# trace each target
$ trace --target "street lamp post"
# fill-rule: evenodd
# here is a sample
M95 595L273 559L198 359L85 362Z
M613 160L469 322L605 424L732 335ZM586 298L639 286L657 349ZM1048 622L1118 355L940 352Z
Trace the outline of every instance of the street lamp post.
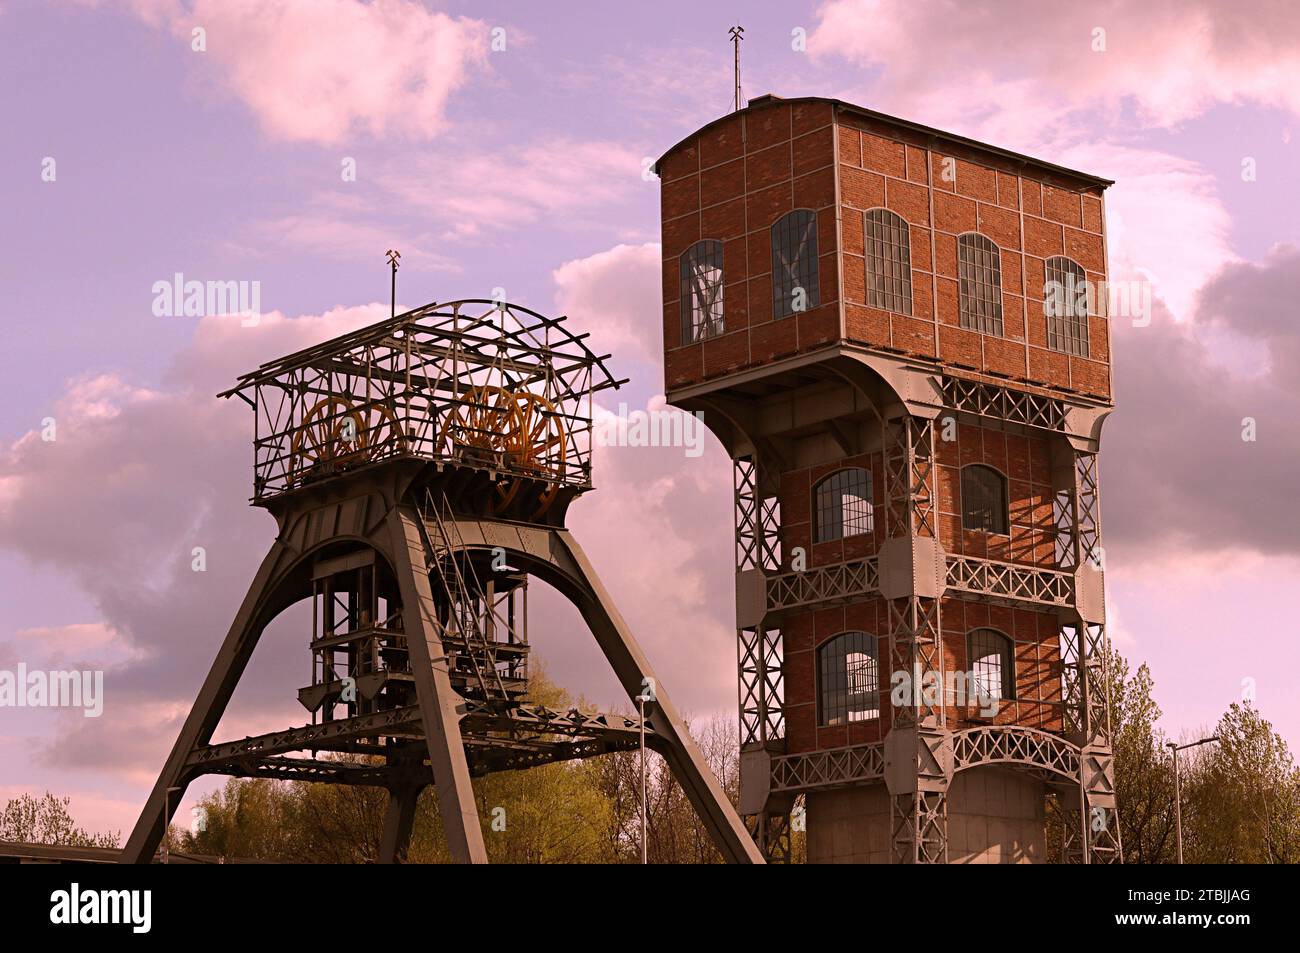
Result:
M645 710L646 702L652 700L652 695L644 693L637 696L639 715L640 783L640 838L641 860L642 865L647 864L647 783L645 733Z
M1173 742L1168 742L1167 746L1172 752L1175 787L1175 816L1177 864L1183 865L1183 850L1182 841L1181 818L1180 774L1179 770L1178 752L1184 750L1220 740L1216 735L1180 746Z

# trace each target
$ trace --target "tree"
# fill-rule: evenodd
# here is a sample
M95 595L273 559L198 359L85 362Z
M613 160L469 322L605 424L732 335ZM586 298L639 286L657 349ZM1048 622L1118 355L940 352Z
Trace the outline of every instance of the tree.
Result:
M205 829L179 837L182 852L305 863L375 863L378 859L388 792L371 787L234 779L199 803L205 814ZM600 768L594 760L542 765L526 771L496 773L472 782L490 861L539 864L614 861L607 838L612 809L601 793ZM422 793L417 808L407 860L413 863L449 862L450 856L439 816L436 791L431 785ZM529 701L558 709L575 707L566 693L535 668L530 680ZM369 761L361 756L332 755L344 760Z
M1143 663L1131 679L1128 675L1128 662L1112 649L1108 649L1112 711L1112 739L1120 830L1126 863L1148 864L1173 862L1176 858L1174 837L1173 782L1166 736L1155 724L1163 714L1153 696L1154 682L1147 664Z
M1294 863L1300 860L1300 777L1286 743L1249 703L1232 703L1216 727L1219 744L1196 749L1197 755L1187 766L1183 788L1185 858L1192 863Z
M1154 681L1145 662L1130 678L1128 661L1109 645L1104 651L1111 705L1111 741L1113 750L1118 822L1126 863L1171 863L1174 859L1173 783L1164 733L1155 725L1162 713L1154 698ZM1048 827L1048 859L1058 863L1064 860L1061 823L1079 824L1078 812L1058 812L1053 804L1054 823Z
M69 811L70 797L58 798L48 791L40 798L27 794L8 800L0 814L0 840L23 843L34 843L65 846L115 848L120 840L120 832L100 834L88 832L76 824Z

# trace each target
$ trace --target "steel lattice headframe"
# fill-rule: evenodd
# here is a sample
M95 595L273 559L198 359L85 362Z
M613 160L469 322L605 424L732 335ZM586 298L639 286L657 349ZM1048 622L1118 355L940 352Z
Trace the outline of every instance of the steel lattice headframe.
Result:
M614 380L603 363L610 355L597 356L557 318L549 318L517 305L482 298L425 306L268 363L243 376L222 397L238 395L255 409L255 499L256 503L347 470L399 456L479 468L581 490L591 488L592 395L625 382Z

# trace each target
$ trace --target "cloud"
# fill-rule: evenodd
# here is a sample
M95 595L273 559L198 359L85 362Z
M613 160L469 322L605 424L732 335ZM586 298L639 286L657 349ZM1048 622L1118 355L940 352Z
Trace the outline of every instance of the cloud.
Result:
M1153 293L1163 298L1176 320L1188 320L1193 313L1196 291L1237 256L1231 248L1232 219L1221 198L1215 176L1196 162L1157 151L1103 142L1082 142L1061 150L1058 160L1078 168L1098 170L1117 182L1106 191L1106 238L1111 280L1132 279L1150 282Z
M453 17L409 0L196 0L188 8L163 0L133 0L125 5L152 27L165 24L188 45L196 28L205 30L205 51L194 53L213 78L251 109L268 137L336 145L359 132L376 138L394 135L414 140L430 140L446 129L446 108L453 93L465 85L474 71L486 68L490 40L486 23L467 17Z
M545 221L549 230L563 227L607 225L612 203L626 201L635 189L643 186L641 157L633 150L619 143L553 137L504 149L469 147L404 158L398 163L391 163L378 174L380 184L394 204L410 213L432 216L444 228L447 239L462 239Z
M735 689L735 633L731 590L734 585L731 464L717 439L706 437L704 456L688 457L683 447L596 446L593 463L595 491L575 502L568 520L676 706L691 717L732 711ZM611 411L599 407L595 417L598 427L613 422ZM651 398L641 410L662 411L665 407L662 395ZM594 644L585 659L603 664ZM618 396L606 393L605 404Z
M1300 554L1300 515L1285 503L1294 493L1296 460L1300 458L1300 389L1293 374L1300 351L1300 329L1294 324L1292 305L1300 288L1300 250L1284 245L1260 263L1230 263L1200 291L1195 321L1178 324L1159 304L1150 327L1136 328L1123 321L1114 322L1117 410L1106 426L1103 459L1103 526L1107 547L1123 550L1126 558L1158 559L1173 551L1182 558L1211 553L1228 558L1235 550L1285 556ZM1249 419L1254 422L1255 440L1245 440Z
M618 361L626 360L661 365L662 334L661 247L658 242L639 245L621 244L590 256L566 262L553 271L557 313L568 315L575 329L592 332L594 346L602 353L611 352Z
M237 316L204 318L196 328L194 342L176 358L159 387L140 388L111 373L72 379L55 407L55 440L46 441L32 431L0 451L0 543L36 564L58 571L91 597L101 617L95 624L113 633L111 652L106 653L105 717L62 721L63 733L45 747L47 758L57 753L105 764L119 763L124 772L156 769L178 723L158 716L161 711L182 712L193 698L275 530L271 517L248 507L250 416L244 404L213 397L238 374L266 360L387 317L388 306L376 304L290 320L272 311L254 328L242 327ZM282 639L267 647L268 669L251 677L239 696L254 712L282 710L284 666L296 659L296 642ZM25 658L57 647L25 637L12 645ZM205 549L207 572L191 570L195 546Z
M980 6L963 7L938 0L832 0L819 8L817 25L808 43L813 57L838 56L880 71L884 95L914 107L923 100L945 116L972 115L1003 102L1038 103L1029 113L1039 123L1076 109L1095 109L1114 115L1131 109L1145 125L1169 127L1199 115L1216 104L1246 102L1300 112L1300 23L1286 3L1269 2L1226 5L1207 0L1117 0L1087 5L1060 5L1048 13L1034 0L1005 0L992 9ZM1104 30L1105 52L1094 52L1095 30ZM936 81L949 80L935 96Z
M350 195L324 189L311 194L295 212L253 223L234 247L246 253L260 255L285 243L317 256L346 261L373 255L376 248L400 248L404 267L451 272L462 271L460 262L471 247L523 238L524 229L543 224L548 234L585 229L607 234L609 222L620 218L638 190L655 187L640 178L641 161L635 151L614 142L548 138L513 148L508 155L474 142L464 133L448 135L445 148L432 153L378 160L374 172L360 175Z

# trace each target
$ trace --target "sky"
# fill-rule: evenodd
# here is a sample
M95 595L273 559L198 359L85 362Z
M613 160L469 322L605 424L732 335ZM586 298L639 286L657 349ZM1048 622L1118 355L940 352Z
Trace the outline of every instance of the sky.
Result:
M743 23L743 94L836 97L1108 178L1107 225L1112 278L1149 281L1155 301L1149 324L1115 319L1115 410L1103 433L1101 467L1109 633L1132 665L1150 664L1166 731L1181 738L1209 726L1245 692L1293 745L1300 742L1299 652L1287 612L1300 581L1295 465L1300 444L1300 334L1293 305L1300 290L1300 163L1292 143L1300 113L1300 21L1285 3L1138 2L953 4L942 0L838 0L817 4L438 4L401 0L0 0L0 380L0 668L96 668L106 672L103 716L53 709L0 709L0 798L48 790L71 799L74 816L90 829L129 831L275 528L269 515L249 507L251 416L243 404L213 396L257 364L388 315L387 248L401 249L398 306L497 294L544 313L566 314L632 383L604 404L661 404L658 184L646 166L685 135L731 108L731 24ZM713 438L699 459L675 449L598 448L594 491L573 506L569 520L679 707L696 719L735 711L730 466ZM268 629L216 737L241 737L306 721L285 673L307 673L304 621L291 610ZM620 693L574 611L542 592L539 651L552 676L575 693L612 708ZM232 315L157 316L154 282L187 279L259 282L261 318L254 326ZM193 547L205 549L206 571L192 571Z

